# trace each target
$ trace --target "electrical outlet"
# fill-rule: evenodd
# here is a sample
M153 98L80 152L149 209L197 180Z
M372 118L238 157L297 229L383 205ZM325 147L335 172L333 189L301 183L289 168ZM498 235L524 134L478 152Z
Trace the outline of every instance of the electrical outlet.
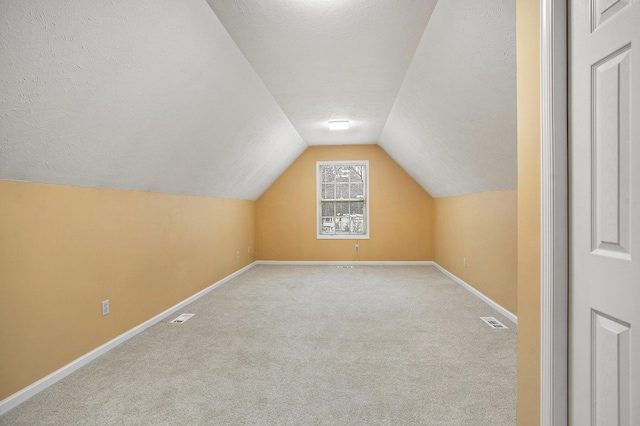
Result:
M465 267L467 266L467 262L466 258L463 258L463 266Z
M249 245L248 248L247 253L250 254L251 252L251 248Z
M240 253L239 249L236 253L236 257L239 258L240 258Z
M355 251L359 251L359 244L355 244L355 249L354 247Z
M104 300L106 301L102 301L102 316L105 316L109 314L110 312L110 304L109 300Z

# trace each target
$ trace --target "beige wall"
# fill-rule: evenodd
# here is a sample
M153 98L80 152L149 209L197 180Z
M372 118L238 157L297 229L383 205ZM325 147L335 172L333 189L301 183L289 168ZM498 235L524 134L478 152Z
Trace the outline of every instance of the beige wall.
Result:
M367 261L371 260L402 261L434 260L433 199L399 166L378 145L349 145L345 146L316 146L308 148L262 196L257 203L257 229L258 260L296 260ZM370 160L370 240L359 240L360 251L356 253L354 249L355 240L317 240L316 235L316 161Z
M517 190L480 193L462 196L434 198L435 216L435 260L441 266L466 282L509 311L517 315ZM467 267L463 262L464 257L467 261Z
M540 247L540 163L539 66L539 9L540 5L538 0L517 0L516 7L517 48L518 180L518 362L517 406L518 426L539 425L540 395Z
M0 401L10 395L250 263L254 260L246 247L254 247L255 202L139 192L0 181L0 322ZM110 299L111 314L101 317L101 300ZM237 249L242 255L236 259Z

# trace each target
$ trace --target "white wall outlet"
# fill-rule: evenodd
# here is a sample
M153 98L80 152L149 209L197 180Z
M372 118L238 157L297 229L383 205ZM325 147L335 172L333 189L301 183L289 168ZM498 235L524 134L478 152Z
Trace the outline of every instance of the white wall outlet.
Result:
M467 266L467 262L466 258L463 258L463 266L465 267Z
M357 251L359 251L359 244L355 244L354 250Z
M239 249L236 253L236 257L239 258L240 258L240 253Z
M106 300L102 301L102 316L105 316L109 314L110 312L110 304L109 300Z
M251 253L251 248L252 247L248 246L247 253L251 254L249 253Z

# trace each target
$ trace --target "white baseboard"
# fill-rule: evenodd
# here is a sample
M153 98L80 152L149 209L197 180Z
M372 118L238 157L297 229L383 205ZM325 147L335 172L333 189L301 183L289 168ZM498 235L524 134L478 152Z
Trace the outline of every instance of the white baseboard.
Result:
M0 402L0 416L43 390L56 383L107 352L169 316L213 290L255 266L256 261L235 272L204 289L143 323L120 335L99 347L71 362L45 377L1 401Z
M436 264L432 261L284 261L262 260L254 262L259 265L287 265L308 266L354 265L381 266L433 266Z
M434 262L434 266L450 278L473 294L504 316L513 323L517 325L517 316L506 309L479 291L464 281Z
M309 266L330 265L356 265L379 266L434 266L444 274L470 292L504 316L513 323L517 325L517 316L512 313L467 283L451 273L433 261L283 261L261 260L254 262L259 265L305 265Z

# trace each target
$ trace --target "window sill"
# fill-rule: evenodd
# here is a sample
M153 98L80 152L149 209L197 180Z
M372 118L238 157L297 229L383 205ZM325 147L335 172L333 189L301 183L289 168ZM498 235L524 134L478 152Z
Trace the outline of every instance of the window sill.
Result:
M366 240L370 239L370 235L335 235L317 234L317 239L320 240Z

